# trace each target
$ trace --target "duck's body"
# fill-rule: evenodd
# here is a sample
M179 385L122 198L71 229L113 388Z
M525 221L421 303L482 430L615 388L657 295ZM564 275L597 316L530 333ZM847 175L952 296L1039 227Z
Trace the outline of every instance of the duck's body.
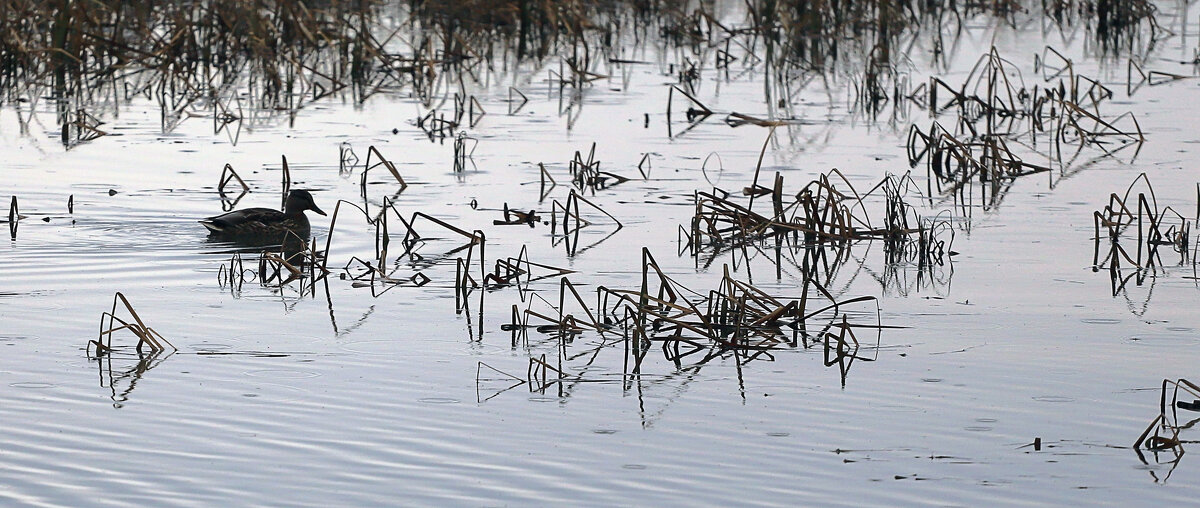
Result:
M198 221L207 228L212 236L236 239L246 238L265 239L283 238L293 235L302 240L307 240L311 231L310 223L305 214L304 210L312 210L321 215L327 215L315 203L310 193L303 190L293 190L289 194L283 211L266 208L250 208L232 211L221 215L208 218Z
M302 238L307 238L311 230L310 224L304 213L291 214L268 208L249 208L230 212L222 215L208 218L199 222L209 229L211 235L232 236L272 236L291 232Z

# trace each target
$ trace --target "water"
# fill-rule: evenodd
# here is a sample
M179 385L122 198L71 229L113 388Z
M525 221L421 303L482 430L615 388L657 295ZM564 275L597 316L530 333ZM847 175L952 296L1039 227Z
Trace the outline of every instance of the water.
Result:
M533 297L511 287L471 292L464 312L456 312L454 261L464 240L427 222L415 225L428 241L415 260L390 252L396 279L420 272L431 279L424 287L362 287L343 269L352 259L373 257L375 230L344 204L329 251L330 276L312 285L221 284L218 277L237 247L208 241L197 220L223 211L215 188L222 165L230 163L253 188L237 206L279 206L280 155L287 155L294 187L312 189L319 205L331 214L338 199L361 205L360 171L339 175L337 154L344 141L363 159L372 145L395 163L409 185L402 193L382 168L371 171L366 197L375 214L386 195L406 217L418 210L468 231L485 231L487 267L526 248L532 261L567 269L589 304L597 286L638 289L643 245L673 278L698 292L717 288L724 264L738 264L734 275L776 295L796 297L798 271L778 277L768 254L697 260L681 250L676 231L692 217L692 191L749 187L768 129L751 125L731 128L714 116L683 134L678 101L669 131L665 112L672 57L644 50L647 63L614 66L565 114L572 99L544 81L547 69L499 75L470 89L488 112L468 133L479 142L463 173L453 172L453 139L431 142L413 123L424 112L406 96L377 96L361 107L329 100L302 110L291 127L285 119L245 128L235 145L202 117L163 134L156 104L133 100L105 118L112 134L64 151L53 128L35 122L29 135L20 135L12 108L0 110L5 157L2 196L18 195L23 215L15 240L0 243L1 365L0 501L17 505L370 505L1037 505L1184 502L1195 498L1198 469L1186 456L1174 464L1170 453L1142 461L1130 447L1157 412L1161 379L1193 378L1200 319L1193 310L1199 292L1190 261L1113 295L1107 273L1091 271L1093 213L1146 171L1161 202L1189 214L1195 205L1195 135L1185 122L1197 85L1188 79L1124 94L1125 59L1101 59L1078 38L980 23L964 35L947 70L933 70L913 51L914 83L933 75L958 84L991 43L1034 84L1033 59L1049 43L1117 93L1104 114L1132 111L1149 139L1135 156L1088 149L1072 169L1016 179L1000 202L957 222L952 256L930 276L884 263L881 242L859 244L830 287L840 299L876 295L883 331L857 330L865 349L845 374L823 364L823 348L783 348L742 365L732 353L688 356L676 367L654 345L638 378L627 377L623 348L592 332L574 338L561 365L572 378L539 390L526 381L531 356L557 364L556 338L530 330L525 344L500 327ZM908 168L904 149L907 125L929 126L924 111L898 122L868 122L849 111L844 83L811 84L793 100L803 123L778 128L762 162L763 177L780 171L790 191L836 166L860 189ZM567 161L594 143L601 168L632 180L585 196L621 220L622 229L596 216L572 248L546 224L497 226L504 205L549 217L553 200L565 201L571 187ZM131 335L116 334L117 353L97 361L85 350L117 290L179 351L138 362ZM753 70L732 74L705 68L698 97L714 110L764 116L762 76ZM1146 68L1190 75L1193 22L1181 27L1179 7L1160 4L1160 21L1179 30L1148 54ZM558 276L530 285L544 299L557 303ZM558 185L540 202L538 162L544 163ZM531 99L517 114L506 114L510 84ZM321 248L328 234L328 218L310 215ZM853 308L853 318L874 322L875 304ZM636 166L650 153L650 178L642 181ZM935 200L929 214L953 205Z

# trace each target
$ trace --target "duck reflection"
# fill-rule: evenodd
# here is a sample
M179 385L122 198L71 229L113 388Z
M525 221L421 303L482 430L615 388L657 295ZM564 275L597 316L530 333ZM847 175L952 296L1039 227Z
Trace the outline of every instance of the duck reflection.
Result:
M281 259L298 269L302 269L307 266L308 240L288 232L280 235L234 236L209 235L205 242L227 248L227 252L240 255L245 254L258 255L279 253Z

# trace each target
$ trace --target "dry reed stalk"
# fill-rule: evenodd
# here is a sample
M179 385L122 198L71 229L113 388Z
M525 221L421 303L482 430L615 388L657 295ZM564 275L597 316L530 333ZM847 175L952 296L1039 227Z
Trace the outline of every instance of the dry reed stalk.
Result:
M112 351L112 334L123 329L127 329L139 339L135 349L141 354L143 346L148 346L153 353L176 349L172 344L156 331L146 325L124 295L120 292L115 292L112 310L102 314L100 322L100 331L97 338L89 342L89 349L94 346L98 357ZM131 323L115 315L119 301L135 322ZM114 327L114 321L121 324Z
M577 231L583 227L594 224L582 217L580 203L581 202L585 204L593 210L598 211L612 221L616 226L616 230L622 229L623 225L617 218L598 205L576 193L572 189L565 204L561 206L556 200L553 204L552 209L552 233L556 231L557 225L557 216L556 211L560 208L563 212L563 219L562 224L563 230L563 234L568 234L568 219L574 219L574 227L571 231Z
M354 168L358 165L359 159L349 142L342 142L339 146L339 175L347 175L352 174Z
M1143 449L1156 454L1167 451L1173 452L1174 458L1170 462L1176 465L1184 453L1183 445L1186 441L1180 438L1180 432L1191 427L1192 423L1182 424L1178 418L1178 410L1193 411L1200 411L1200 386L1181 378L1176 380L1163 379L1160 392L1160 411L1135 441L1133 448L1143 463L1149 464L1142 452ZM1191 402L1179 398L1181 390L1195 399Z
M528 102L528 97L519 90L514 87L508 87L508 113L510 116L518 113ZM514 100L513 95L514 93L521 98L519 104Z
M390 173L400 186L400 192L406 189L408 185L398 171L394 163L384 157L373 144L369 148L360 183L364 193L366 188L367 176L372 169L382 166ZM372 158L378 159L376 163L372 164Z
M460 132L455 138L454 145L454 156L453 171L456 173L462 173L465 169L466 160L473 158L474 152L479 143L478 139L468 136L464 132ZM473 143L469 150L466 147L467 140Z
M232 181L236 180L241 188L241 193L245 193L250 191L250 187L245 182L229 163L226 163L222 170L217 188L219 193L223 198L226 191L226 186Z
M1120 271L1122 259L1138 270L1153 270L1162 264L1159 248L1165 246L1180 254L1182 262L1188 255L1188 245L1192 223L1171 207L1159 208L1155 194L1146 174L1142 172L1130 185L1122 197L1113 192L1109 198L1109 203L1101 210L1093 212L1095 234L1094 243L1093 270L1097 271L1106 266L1115 278ZM1136 226L1135 255L1131 255L1120 242L1126 232ZM1108 253L1104 260L1100 259L1101 241L1107 237ZM1132 193L1140 183L1146 188L1134 197ZM1101 231L1108 233L1102 237Z

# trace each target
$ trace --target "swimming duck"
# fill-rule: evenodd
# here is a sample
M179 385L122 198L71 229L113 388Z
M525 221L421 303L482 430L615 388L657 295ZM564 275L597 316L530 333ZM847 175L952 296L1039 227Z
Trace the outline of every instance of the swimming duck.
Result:
M311 194L305 190L291 190L288 195L283 212L267 208L250 208L232 211L221 215L208 218L198 221L210 231L210 236L232 238L262 238L285 237L290 233L302 240L307 240L310 233L310 224L304 212L309 209L323 216L327 214L316 205Z

